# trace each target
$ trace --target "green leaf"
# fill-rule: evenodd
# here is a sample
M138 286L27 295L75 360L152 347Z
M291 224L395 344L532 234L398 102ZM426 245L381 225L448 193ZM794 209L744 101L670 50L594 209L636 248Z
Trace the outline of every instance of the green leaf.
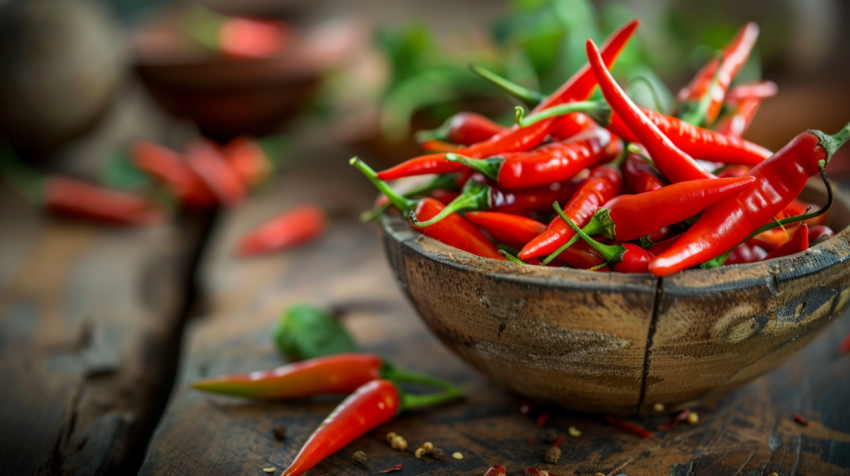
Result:
M273 328L273 339L281 354L288 359L296 361L334 354L360 351L347 330L323 310L309 305L302 305L289 307Z
M150 177L145 173L132 164L126 152L120 152L105 163L100 171L100 180L102 184L108 188L123 190L140 190L151 186L152 182Z

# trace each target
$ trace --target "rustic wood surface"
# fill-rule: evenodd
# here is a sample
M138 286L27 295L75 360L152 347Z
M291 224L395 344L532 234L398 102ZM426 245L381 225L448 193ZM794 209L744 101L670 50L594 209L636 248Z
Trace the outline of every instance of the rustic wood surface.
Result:
M432 373L459 383L469 395L465 401L404 415L365 435L312 470L310 474L370 474L402 462L404 474L482 474L490 464L505 464L512 475L532 465L561 474L695 475L850 474L850 358L837 356L836 344L850 329L850 319L842 319L781 367L730 394L696 407L701 419L697 425L683 424L669 431L654 431L652 438L640 439L606 425L600 417L564 411L552 406L535 406L531 416L519 414L524 399L494 384L452 355L426 328L397 286L379 244L376 228L356 223L356 214L375 194L351 169L319 166L286 174L238 210L223 216L201 270L206 306L203 316L189 327L178 382L168 408L150 444L141 475L188 475L263 474L262 468L284 469L316 426L339 401L331 398L281 403L263 403L209 395L192 390L187 384L196 377L268 368L282 364L271 341L270 328L284 307L297 302L310 302L335 311L366 350L378 352L403 367ZM335 218L328 234L317 243L264 258L238 261L231 253L239 235L275 213L306 200L328 205ZM389 430L404 435L414 448L429 440L449 454L459 450L465 459L438 462L391 450L383 437ZM543 429L534 422L541 412L550 416L545 426L562 434L562 457L557 465L544 464ZM670 419L666 415L631 420L651 430ZM353 467L349 460L356 450L366 451L370 459L367 468ZM279 443L270 430L279 423L287 426L287 438ZM792 421L798 411L812 421L806 428ZM569 425L582 431L581 437L567 436Z

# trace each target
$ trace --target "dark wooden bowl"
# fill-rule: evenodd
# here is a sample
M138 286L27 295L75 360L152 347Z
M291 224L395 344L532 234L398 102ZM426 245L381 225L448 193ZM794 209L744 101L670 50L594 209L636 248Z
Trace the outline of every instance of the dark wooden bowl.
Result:
M155 101L170 114L194 121L204 134L216 138L229 138L244 134L261 135L271 132L280 124L293 117L313 100L321 84L322 75L331 68L342 63L367 42L367 35L362 25L354 21L334 20L297 36L292 44L275 57L236 59L210 53L204 54L181 53L181 42L172 13L152 22L135 34L134 45L136 61L136 72Z
M842 232L800 254L758 263L728 266L713 270L689 270L659 280L648 274L635 275L519 265L474 256L416 233L398 214L382 218L382 234L387 257L398 283L432 331L462 359L498 383L530 398L556 403L568 409L616 415L650 414L659 402L670 412L735 388L772 369L807 344L847 307L850 296L850 197L837 190L829 226ZM824 185L812 182L800 198L813 203L825 203Z

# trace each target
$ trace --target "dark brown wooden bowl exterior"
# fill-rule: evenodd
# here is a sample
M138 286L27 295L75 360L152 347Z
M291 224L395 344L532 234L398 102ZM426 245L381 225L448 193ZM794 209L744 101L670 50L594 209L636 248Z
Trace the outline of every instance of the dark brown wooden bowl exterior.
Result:
M381 221L386 254L397 281L431 330L457 355L496 382L530 398L556 403L568 409L618 415L649 414L658 402L671 410L724 393L772 369L809 342L848 306L850 279L850 198L839 192L830 215L830 226L844 231L803 253L766 262L725 267L714 270L691 270L658 280L651 276L526 266L480 258L418 234L399 215L386 215ZM822 184L812 184L802 196L815 204L826 201Z

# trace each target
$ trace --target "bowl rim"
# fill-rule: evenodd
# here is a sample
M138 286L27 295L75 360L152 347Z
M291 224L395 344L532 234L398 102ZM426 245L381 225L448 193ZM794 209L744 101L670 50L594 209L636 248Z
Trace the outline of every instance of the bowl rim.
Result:
M384 234L415 252L443 264L475 273L483 273L499 279L524 283L576 289L610 289L614 287L622 291L643 291L659 289L663 283L666 292L670 287L679 288L723 288L751 286L754 278L760 282L774 280L784 270L801 270L808 274L820 271L850 258L850 223L830 238L802 252L766 261L729 265L711 269L688 269L659 279L648 273L632 274L628 273L591 271L566 267L522 266L512 262L480 257L473 254L450 246L414 231L407 221L398 214L385 214L380 217L380 226ZM834 192L834 203L828 217L833 221L837 206L844 209L845 220L850 222L850 196L840 185L832 184ZM815 194L825 197L827 190L818 177L809 181L801 195ZM825 252L834 255L836 259L822 259Z

